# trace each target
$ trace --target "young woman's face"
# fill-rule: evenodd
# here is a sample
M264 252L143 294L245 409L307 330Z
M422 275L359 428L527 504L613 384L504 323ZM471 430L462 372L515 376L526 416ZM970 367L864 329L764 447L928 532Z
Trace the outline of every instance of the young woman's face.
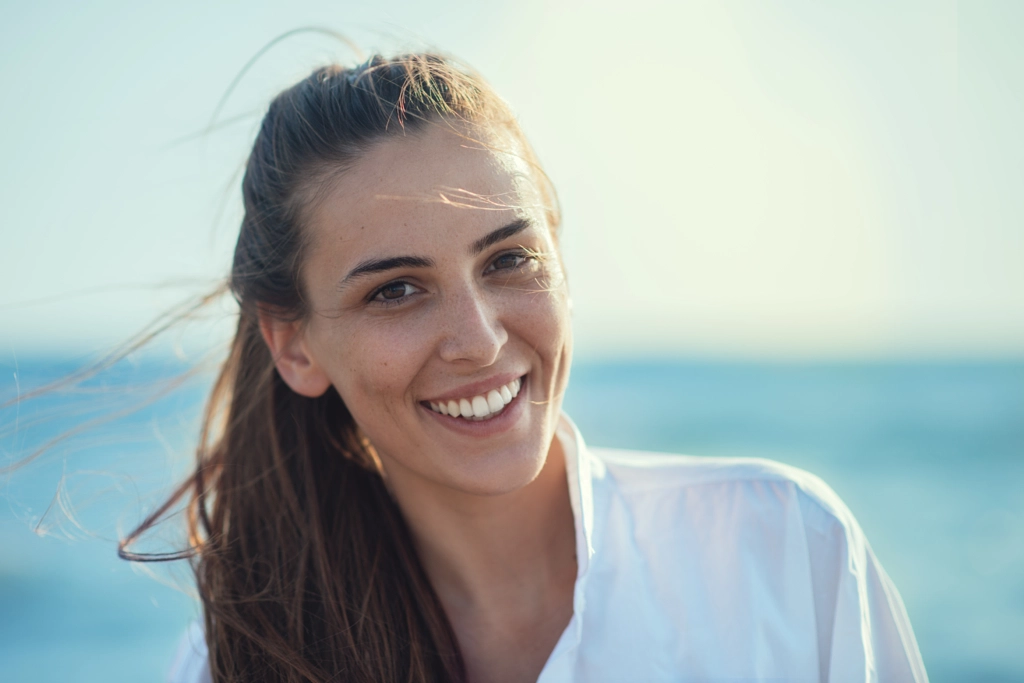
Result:
M310 355L342 397L360 428L374 445L390 478L417 479L468 493L495 494L516 490L533 480L543 466L557 423L572 352L567 290L561 263L530 168L516 155L493 151L438 124L412 134L387 138L343 174L311 208L307 220L311 242L303 268L303 281L312 311L303 333ZM488 136L488 142L501 148L502 137Z

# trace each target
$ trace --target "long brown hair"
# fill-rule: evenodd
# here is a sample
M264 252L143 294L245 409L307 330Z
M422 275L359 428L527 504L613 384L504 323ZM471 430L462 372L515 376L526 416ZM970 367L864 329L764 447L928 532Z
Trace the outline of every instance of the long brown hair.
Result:
M192 558L203 608L212 675L215 682L460 681L466 677L455 635L419 561L406 522L385 487L377 457L333 387L316 399L292 392L275 370L274 360L259 331L259 312L302 321L308 314L299 277L307 238L302 229L303 212L331 174L343 173L381 138L426 125L463 121L502 127L515 134L534 169L536 162L507 107L479 77L438 55L423 54L386 58L378 56L355 68L322 67L272 100L247 163L242 189L245 210L230 275L230 288L240 306L237 332L207 404L194 474L121 545L121 555L131 560ZM186 501L190 549L158 558L130 553L129 545L181 501ZM552 229L559 223L553 190L537 168Z

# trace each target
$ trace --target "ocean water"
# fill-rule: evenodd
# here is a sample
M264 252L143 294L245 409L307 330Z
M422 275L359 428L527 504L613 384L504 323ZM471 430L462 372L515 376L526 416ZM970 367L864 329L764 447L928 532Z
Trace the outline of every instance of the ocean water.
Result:
M851 507L904 599L932 680L937 683L1024 681L1024 362L773 364L676 361L576 363L564 405L590 444L706 455L768 457L810 470L825 479ZM116 558L116 541L186 470L208 376L200 374L174 392L145 406L161 380L182 370L178 363L149 360L120 366L76 390L25 401L0 412L0 462L25 455L54 436L85 421L140 408L54 445L42 459L0 481L0 682L108 682L161 681L182 631L197 614L186 565L137 567ZM0 402L74 369L75 358L0 363ZM153 549L180 542L169 525Z

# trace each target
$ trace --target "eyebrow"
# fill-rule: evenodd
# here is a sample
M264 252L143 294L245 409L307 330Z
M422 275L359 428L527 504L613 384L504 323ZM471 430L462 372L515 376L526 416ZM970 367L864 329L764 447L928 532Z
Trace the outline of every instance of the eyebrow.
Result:
M364 261L351 270L339 283L338 288L341 289L354 279L371 274L401 268L423 268L435 266L435 262L430 258L414 256L401 256L381 259L371 259Z
M473 243L471 250L473 254L478 254L493 245L515 235L532 226L533 222L527 218L520 218L503 227L497 229L486 235Z
M338 289L342 289L353 280L368 275L400 268L426 268L435 266L435 262L432 258L417 256L399 256L386 258L365 260L352 269L338 284ZM520 218L502 227L496 229L474 242L471 246L471 253L478 254L491 246L517 234L533 225L532 220L525 218Z

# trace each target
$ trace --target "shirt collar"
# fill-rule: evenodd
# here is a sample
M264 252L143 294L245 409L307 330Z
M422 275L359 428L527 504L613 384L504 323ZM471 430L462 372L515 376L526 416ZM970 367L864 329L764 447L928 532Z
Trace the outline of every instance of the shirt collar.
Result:
M573 617L556 645L540 678L546 681L545 673L552 666L557 667L560 662L564 665L564 657L578 647L582 640L582 616L585 608L587 576L594 557L594 520L593 461L579 430L569 417L563 413L556 429L556 435L563 450L570 501L574 519L577 565L577 574L573 597Z
M591 457L581 434L577 427L566 414L562 413L556 432L564 453L570 500L574 518L578 569L577 580L577 593L579 593L594 554L594 504Z

